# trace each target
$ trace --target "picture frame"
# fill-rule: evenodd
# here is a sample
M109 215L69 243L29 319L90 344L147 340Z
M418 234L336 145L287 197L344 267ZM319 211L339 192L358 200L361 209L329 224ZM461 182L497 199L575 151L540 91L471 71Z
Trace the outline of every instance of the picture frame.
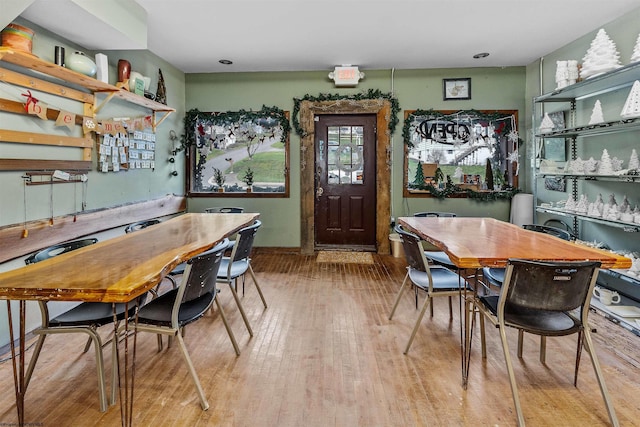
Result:
M471 100L471 78L456 78L454 79L443 79L443 100Z

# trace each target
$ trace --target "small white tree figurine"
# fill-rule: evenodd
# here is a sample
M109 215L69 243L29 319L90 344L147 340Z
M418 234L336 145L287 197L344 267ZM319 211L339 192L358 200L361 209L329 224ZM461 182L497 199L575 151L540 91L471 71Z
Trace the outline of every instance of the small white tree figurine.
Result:
M636 149L632 149L632 151L629 162L628 166L629 170L633 169L635 170L639 170L640 168L640 162Z
M589 126L590 125L596 124L604 122L604 120L602 108L600 100L596 100L589 122Z
M639 33L630 61L630 63L639 62L640 60L640 35Z
M539 131L541 133L551 133L554 127L554 124L552 120L549 116L548 113L545 113L543 118L540 124Z

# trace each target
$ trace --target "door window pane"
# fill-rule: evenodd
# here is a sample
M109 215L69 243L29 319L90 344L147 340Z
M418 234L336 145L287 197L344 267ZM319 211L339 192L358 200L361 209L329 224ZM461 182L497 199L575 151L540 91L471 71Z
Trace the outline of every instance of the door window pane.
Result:
M328 133L327 180L328 184L363 184L364 175L363 126L328 126Z

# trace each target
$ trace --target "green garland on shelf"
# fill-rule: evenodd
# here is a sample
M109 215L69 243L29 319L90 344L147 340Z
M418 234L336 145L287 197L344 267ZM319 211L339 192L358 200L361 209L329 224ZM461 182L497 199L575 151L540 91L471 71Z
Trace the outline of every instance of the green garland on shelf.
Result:
M402 136L405 143L409 148L413 148L413 144L411 140L410 130L412 122L418 117L424 117L433 120L444 118L451 121L455 121L455 116L470 116L477 120L494 121L504 119L511 116L511 115L499 112L489 113L472 109L470 110L461 110L454 113L445 113L431 109L427 110L418 109L411 113L405 118L403 127ZM500 130L500 134L505 135L513 130L509 121L506 121L504 127Z
M509 200L513 198L513 196L522 191L516 188L509 187L502 191L483 191L479 192L470 189L466 189L454 184L449 176L448 176L443 188L438 188L431 184L418 184L412 183L408 185L408 191L415 190L428 191L431 195L439 199L443 199L449 197L462 195L466 195L467 198L482 202L485 202L499 200Z
M391 93L384 93L377 89L369 89L368 91L356 94L347 95L339 94L320 94L317 96L312 96L308 94L301 98L294 98L294 105L292 121L294 129L298 135L304 137L306 135L300 124L299 119L300 105L303 101L320 102L327 101L350 100L357 101L373 99L383 99L388 100L391 104L391 116L389 124L390 133L393 134L399 121L398 116L400 109L398 100Z

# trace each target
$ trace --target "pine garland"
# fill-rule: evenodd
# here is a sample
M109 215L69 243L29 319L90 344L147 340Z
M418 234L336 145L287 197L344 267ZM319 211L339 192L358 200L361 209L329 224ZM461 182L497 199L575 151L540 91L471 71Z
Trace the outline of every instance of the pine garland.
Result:
M389 130L392 135L399 121L398 116L400 109L398 100L389 93L384 93L377 89L370 89L366 92L348 95L338 94L320 94L317 96L312 96L308 94L301 98L294 98L294 105L292 121L294 129L299 136L304 137L306 135L300 124L299 119L300 105L303 101L320 102L327 101L350 100L357 101L375 99L383 99L388 100L391 104L391 118L389 122Z
M433 196L439 199L443 199L448 197L461 196L466 195L467 198L481 202L485 202L499 200L509 200L513 198L513 196L522 191L516 188L509 187L502 191L483 191L479 192L467 188L463 188L453 183L450 177L448 175L443 188L438 188L431 184L420 184L412 183L408 184L408 190L415 190L428 191Z

